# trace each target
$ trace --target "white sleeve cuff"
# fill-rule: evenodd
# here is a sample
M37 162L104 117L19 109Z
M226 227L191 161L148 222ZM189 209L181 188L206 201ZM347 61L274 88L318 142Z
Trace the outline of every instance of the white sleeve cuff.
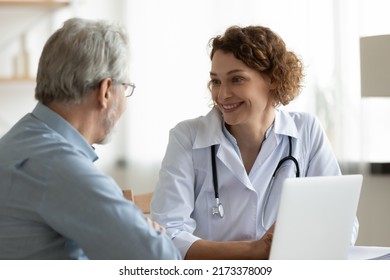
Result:
M171 238L173 242L180 252L183 259L184 259L187 252L190 247L193 243L202 238L197 237L190 233L185 231L180 231L176 229L167 229L167 233Z

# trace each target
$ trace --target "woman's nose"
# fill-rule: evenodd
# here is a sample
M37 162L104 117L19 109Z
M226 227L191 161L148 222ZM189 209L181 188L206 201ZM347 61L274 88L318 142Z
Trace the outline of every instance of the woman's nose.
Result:
M231 95L231 93L229 87L224 84L221 84L219 88L218 93L217 99L220 100L224 100L230 97Z

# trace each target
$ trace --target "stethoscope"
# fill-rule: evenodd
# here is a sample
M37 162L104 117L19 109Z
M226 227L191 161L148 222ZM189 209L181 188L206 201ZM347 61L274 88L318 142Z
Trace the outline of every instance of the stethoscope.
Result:
M296 177L300 177L300 171L298 162L296 158L292 156L292 141L291 136L288 136L289 142L289 155L281 159L278 164L272 176L270 184L268 185L265 197L265 202L263 203L262 212L261 223L263 228L265 229L265 222L264 224L265 216L265 212L270 196L271 190L273 186L273 181L276 176L278 171L285 162L289 160L293 161L295 165L296 169ZM212 208L212 216L217 215L221 218L225 217L224 216L224 209L222 204L219 199L218 182L217 169L216 165L215 152L215 144L211 148L212 169L213 177L213 183L214 191L216 206Z

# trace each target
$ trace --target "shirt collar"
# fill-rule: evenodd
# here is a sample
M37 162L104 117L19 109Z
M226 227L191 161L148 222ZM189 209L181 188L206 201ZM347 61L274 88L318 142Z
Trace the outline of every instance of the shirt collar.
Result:
M288 112L282 110L276 109L275 114L274 130L275 134L290 136L294 138L299 138L298 130L297 128L294 120Z
M59 134L69 142L75 147L82 151L91 161L97 161L98 157L95 152L94 149L78 131L68 122L58 114L40 102L38 102L32 113L33 116L45 123L53 130Z
M197 132L194 143L194 149L208 147L216 144L220 144L226 141L231 142L226 135L227 130L224 131L223 120L222 114L217 107L214 107L207 115L200 119ZM282 110L276 109L275 112L275 119L273 125L267 130L266 135L266 139L270 134L274 133L281 136L285 135L290 136L294 138L298 138L299 134L295 123L293 119L288 112Z
M228 141L225 136L222 129L222 115L218 108L214 107L207 115L201 118L198 124L198 127L194 142L194 149L200 148L209 147L216 144L220 144L224 142L224 141Z

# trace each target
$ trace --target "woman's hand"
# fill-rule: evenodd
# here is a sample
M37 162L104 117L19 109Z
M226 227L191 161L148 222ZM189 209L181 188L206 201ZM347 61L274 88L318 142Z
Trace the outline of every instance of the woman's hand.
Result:
M253 242L257 252L260 253L260 256L258 256L262 259L269 259L269 256L271 248L273 236L274 228L275 228L275 224L273 224L264 235L261 239Z

